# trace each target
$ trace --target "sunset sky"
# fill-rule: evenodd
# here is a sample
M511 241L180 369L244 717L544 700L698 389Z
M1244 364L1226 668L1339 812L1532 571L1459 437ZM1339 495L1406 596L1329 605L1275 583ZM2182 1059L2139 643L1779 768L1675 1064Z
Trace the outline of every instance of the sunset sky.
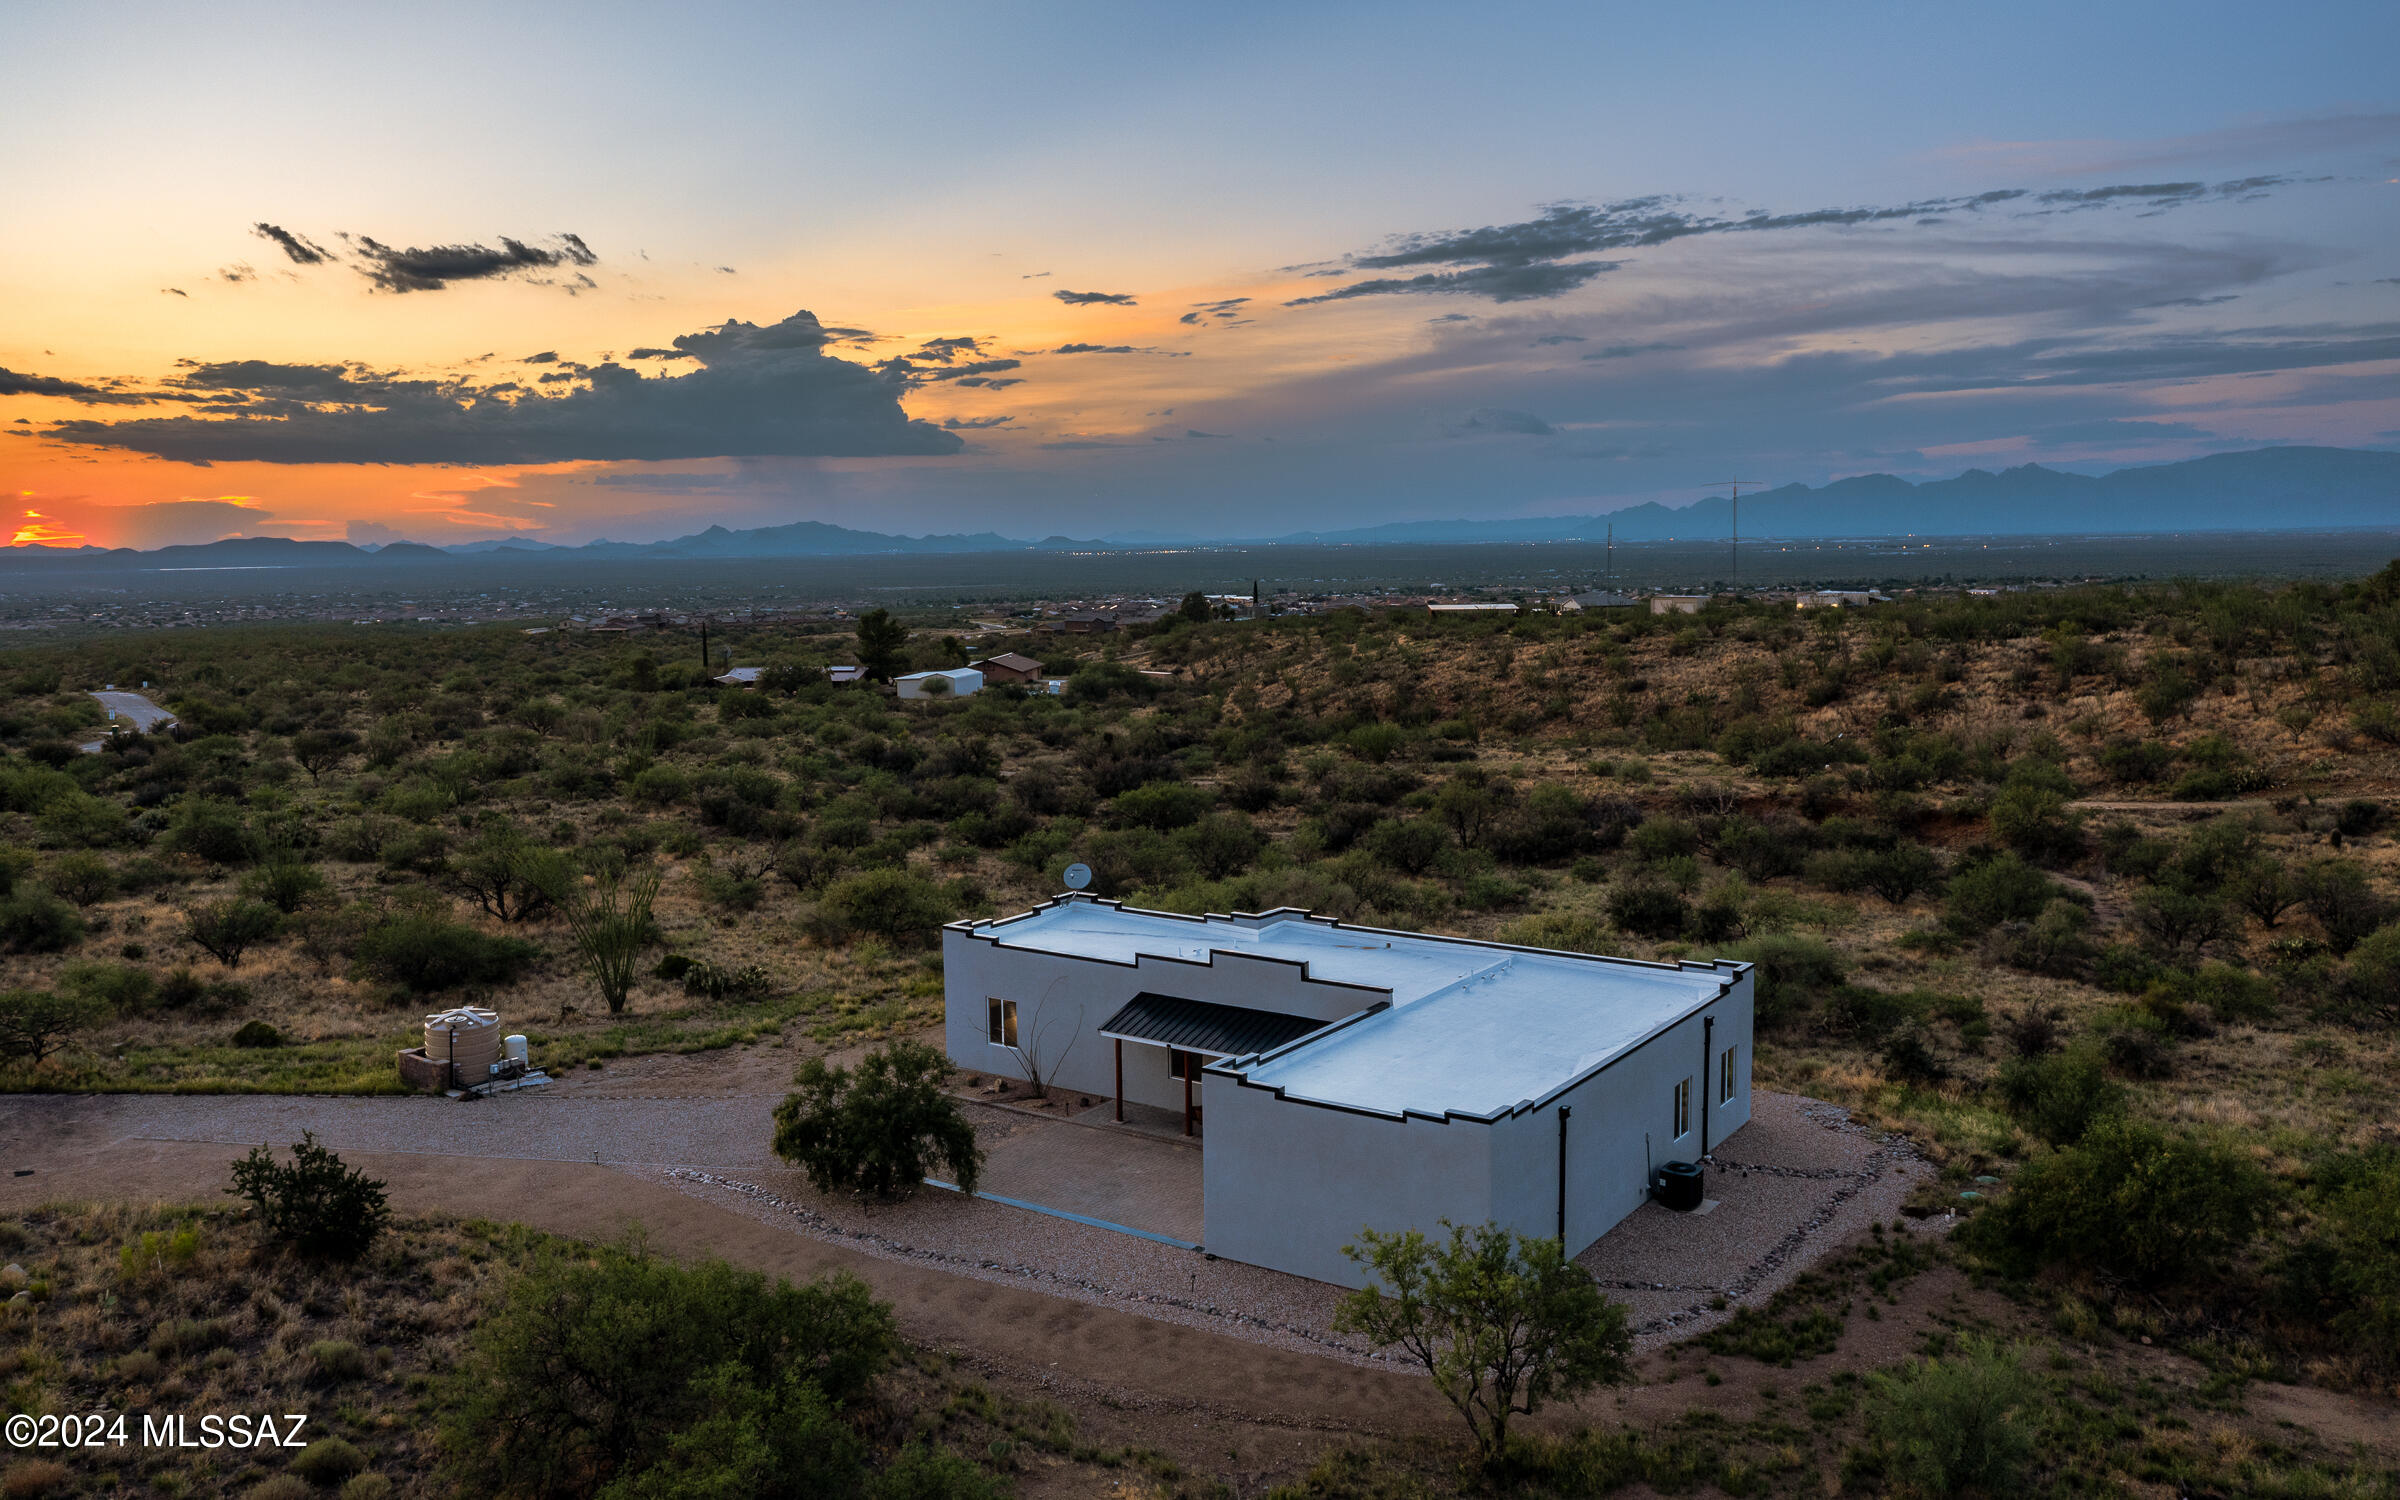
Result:
M151 6L25 3L1 11L8 145L0 160L0 476L22 542L151 546L244 534L450 543L519 534L568 544L813 519L880 531L1250 536L1405 519L1579 513L1698 498L1712 481L1942 475L2033 461L2090 471L2278 442L2400 448L2400 14L2393 4L1289 5Z

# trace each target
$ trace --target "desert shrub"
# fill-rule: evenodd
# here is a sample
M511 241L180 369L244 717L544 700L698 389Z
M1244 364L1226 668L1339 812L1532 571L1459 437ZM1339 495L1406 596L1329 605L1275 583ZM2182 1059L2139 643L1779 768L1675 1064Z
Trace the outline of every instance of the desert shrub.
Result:
M1588 913L1570 910L1553 910L1518 918L1504 925L1498 934L1501 941L1524 946L1603 955L1612 950L1608 929Z
M2175 753L2171 745L2152 740L2117 739L2103 747L2097 758L2103 770L2115 781L2127 784L2150 783L2162 780L2174 764Z
M302 1253L347 1261L363 1254L381 1231L390 1215L382 1184L345 1165L334 1152L317 1144L311 1132L292 1147L292 1164L280 1164L266 1146L260 1146L233 1166L233 1185L225 1191L247 1199L253 1213L270 1234L288 1240Z
M1847 976L1840 956L1822 940L1791 934L1770 934L1753 938L1732 950L1730 956L1754 963L1755 1019L1762 1030L1785 1023L1806 1009L1819 995L1841 985Z
M1619 929L1644 938L1662 940L1681 936L1690 915L1690 904L1683 895L1664 883L1648 879L1635 879L1620 883L1608 894L1607 905L1610 920Z
M470 926L427 912L398 913L377 923L361 935L355 949L356 964L365 973L419 993L433 993L465 986L499 986L515 982L540 954L538 948L525 940L487 935Z
M1831 1035L1850 1037L1870 1046L1878 1045L1898 1031L1920 1020L1930 1008L1926 996L1917 993L1879 990L1862 986L1844 986L1832 990L1822 1005L1820 1026Z
M866 1500L1008 1500L1009 1487L989 1472L947 1449L916 1441L906 1446L869 1479Z
M1913 842L1901 842L1886 850L1863 852L1857 875L1860 885L1895 906L1904 904L1914 896L1938 890L1943 878L1942 861L1932 850Z
M2003 1063L1996 1079L1997 1088L2008 1109L2027 1130L2054 1146L2071 1146L2082 1139L2096 1120L2123 1112L2126 1091L2109 1078L2097 1048L2083 1046L2063 1054L2014 1057Z
M798 1286L711 1260L685 1268L627 1247L540 1250L473 1333L469 1351L436 1390L449 1483L463 1492L546 1496L845 1495L864 1479L862 1444L841 1414L863 1400L899 1345L889 1309L847 1274Z
M2312 1215L2309 1227L2275 1267L2280 1299L2287 1313L2313 1326L2331 1329L2373 1368L2387 1373L2400 1368L2400 1150L2386 1145L2332 1154L2312 1166L2308 1205Z
M266 903L244 898L203 903L184 910L184 938L207 952L227 968L236 968L249 948L273 938L282 929L283 915Z
M1178 832L1176 839L1207 878L1224 880L1249 868L1266 846L1267 839L1247 817L1238 813L1212 813Z
M696 871L695 882L710 905L727 912L747 912L756 910L765 897L765 884L758 875L712 866Z
M2200 953L2238 934L2238 918L2216 897L2165 885L2150 885L2135 894L2130 913L2133 926L2153 950L2171 959Z
M2354 861L2330 858L2313 863L2299 874L2296 885L2301 905L2317 920L2335 954L2345 954L2380 926L2390 914L2390 905L2373 888L2366 869Z
M98 848L124 843L128 830L127 809L110 799L78 792L55 798L42 808L35 821L43 842L51 847Z
M2174 1283L2208 1270L2248 1246L2269 1207L2272 1193L2264 1173L2245 1156L2117 1115L2104 1115L2091 1122L2078 1145L2030 1161L1993 1205L1967 1222L1959 1233L1969 1246L2018 1275L2056 1264L2101 1271L2153 1286Z
M1213 798L1206 790L1177 782L1163 782L1141 786L1118 795L1110 805L1109 813L1120 825L1170 831L1195 823L1208 812L1213 804Z
M356 1446L338 1437L320 1437L312 1440L292 1457L287 1467L288 1472L323 1489L342 1484L363 1471L367 1465L366 1457Z
M1946 895L1946 920L1955 930L1976 934L2005 921L2030 921L2037 917L2059 889L2049 876L2013 854L2004 854L1967 865L1951 876Z
M864 871L832 883L818 900L812 919L812 929L822 937L835 939L862 932L890 940L920 942L928 940L956 913L953 901L940 885L905 869L887 868Z
M187 799L179 809L164 839L168 849L220 865L246 864L257 855L258 838L234 807L211 799L195 797Z
M2039 1380L2023 1368L2015 1352L1977 1341L1943 1357L1925 1359L1873 1377L1868 1424L1888 1455L1886 1465L1926 1495L2006 1494L2025 1478L2035 1454L2042 1396Z
M88 907L115 895L119 887L114 870L103 857L87 852L66 854L53 862L45 874L43 882L49 889L80 907Z
M973 1192L983 1157L972 1126L942 1087L951 1069L947 1057L925 1044L903 1041L868 1054L854 1070L829 1066L813 1058L798 1071L796 1090L777 1107L774 1150L803 1168L821 1192L845 1191L885 1198L905 1196L923 1182L929 1162L941 1161L962 1191Z
M1465 1421L1487 1468L1496 1465L1508 1451L1511 1418L1628 1378L1632 1338L1625 1304L1609 1301L1589 1275L1564 1257L1558 1239L1527 1237L1494 1223L1465 1227L1442 1221L1446 1236L1415 1230L1387 1233L1365 1228L1343 1252L1366 1273L1366 1284L1342 1297L1332 1326L1339 1332L1359 1334L1418 1363Z
M333 1384L363 1378L372 1366L365 1350L348 1340L318 1340L310 1345L310 1357L319 1379Z
M295 855L287 853L270 859L245 875L240 885L244 895L273 907L278 912L288 915L328 892L329 884L323 874L313 865Z
M157 998L158 982L149 971L131 964L88 962L69 963L61 972L60 983L65 990L102 999L116 1014L129 1015L138 1014L150 1008Z
M105 1022L110 1013L106 1002L87 994L15 990L0 993L0 1056L37 1066L79 1034Z
M0 947L18 953L45 953L65 951L83 940L86 928L84 918L76 908L39 886L21 885L0 900Z
M451 889L475 903L485 913L505 923L520 922L547 912L573 876L564 855L528 840L518 829L503 823L487 827L444 871L444 879Z
M1649 864L1677 857L1696 854L1700 848L1699 830L1691 822L1676 818L1650 818L1629 831L1625 839L1625 849L1636 858Z
M275 1026L265 1021L255 1019L245 1023L235 1031L230 1040L233 1047L247 1049L269 1049L284 1045L284 1038Z
M2071 860L2082 852L2084 845L2081 815L2068 806L2071 793L2038 780L2012 778L1991 804L1990 825L1994 836L2010 849L2037 862L2055 864Z
M2000 923L1985 934L1980 954L1987 963L2061 977L2081 977L2098 953L2088 934L2092 921L2090 912L2080 904L2063 896L2050 899L2031 922L2013 921Z

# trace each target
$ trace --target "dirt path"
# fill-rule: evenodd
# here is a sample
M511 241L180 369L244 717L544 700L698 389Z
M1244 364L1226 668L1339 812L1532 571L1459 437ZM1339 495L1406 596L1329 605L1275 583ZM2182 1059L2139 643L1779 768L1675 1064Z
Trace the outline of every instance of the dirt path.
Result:
M515 1222L582 1240L607 1240L638 1230L656 1250L684 1259L711 1256L774 1274L804 1279L839 1270L857 1275L894 1304L905 1332L919 1342L969 1355L980 1368L1017 1372L1033 1388L1089 1380L1127 1406L1265 1421L1273 1425L1397 1432L1440 1420L1446 1410L1423 1380L1259 1345L1095 1306L862 1255L703 1203L671 1188L606 1167L556 1162L369 1152L348 1153L356 1165L385 1181L394 1207L408 1213L444 1212ZM0 1214L63 1199L180 1203L211 1198L245 1147L217 1143L112 1139L88 1115L54 1130L29 1130L13 1108L5 1146L10 1169L32 1174L0 1178Z

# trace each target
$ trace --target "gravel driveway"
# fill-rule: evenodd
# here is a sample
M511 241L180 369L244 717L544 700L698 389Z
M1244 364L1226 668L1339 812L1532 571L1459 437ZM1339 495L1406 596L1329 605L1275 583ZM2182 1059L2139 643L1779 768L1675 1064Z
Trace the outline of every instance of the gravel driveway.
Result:
M0 1099L0 1159L24 1158L67 1137L103 1152L110 1143L207 1142L232 1148L293 1141L306 1129L336 1151L597 1165L661 1183L751 1218L872 1256L1086 1301L1288 1348L1372 1363L1372 1355L1329 1331L1338 1288L991 1201L928 1190L899 1205L869 1205L817 1193L769 1150L776 1093L727 1093L706 1097L594 1097L535 1089L465 1103L439 1098L264 1096L7 1096ZM1824 1252L1896 1214L1900 1202L1929 1169L1902 1143L1851 1123L1842 1110L1813 1100L1760 1093L1752 1121L1721 1147L1707 1184L1715 1209L1692 1217L1647 1204L1577 1259L1630 1308L1643 1348L1675 1341L1768 1296ZM1201 1243L1199 1152L1181 1144L970 1104L988 1153L986 1191Z

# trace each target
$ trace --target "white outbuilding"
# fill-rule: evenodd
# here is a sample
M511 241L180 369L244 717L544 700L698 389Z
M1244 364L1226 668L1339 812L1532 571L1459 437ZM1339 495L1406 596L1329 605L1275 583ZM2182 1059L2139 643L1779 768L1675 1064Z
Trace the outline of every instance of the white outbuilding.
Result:
M1211 1254L1351 1286L1362 1278L1341 1250L1364 1229L1437 1231L1441 1219L1561 1238L1577 1254L1645 1201L1657 1166L1698 1161L1749 1120L1753 977L1747 962L1644 962L1357 926L1295 910L1192 918L1071 894L1014 917L955 922L944 930L947 1053L960 1067L1113 1098L1119 1119L1129 1104L1181 1112L1185 1132L1202 1136L1205 1248Z
M971 668L931 670L893 678L898 697L904 700L956 698L970 695L981 690L985 680L981 672Z

